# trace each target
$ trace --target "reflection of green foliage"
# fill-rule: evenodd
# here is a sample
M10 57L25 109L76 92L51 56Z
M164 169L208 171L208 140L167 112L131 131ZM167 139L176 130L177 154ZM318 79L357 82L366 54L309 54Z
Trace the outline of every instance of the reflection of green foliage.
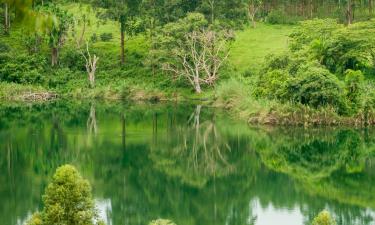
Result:
M373 222L367 208L375 208L373 165L375 140L374 130L366 129L269 128L265 127L248 128L247 124L230 120L224 115L203 106L199 115L193 105L124 105L101 102L95 105L98 134L92 135L85 126L90 113L91 103L55 102L50 104L39 104L29 107L10 106L0 108L0 169L5 172L0 175L0 200L0 216L5 224L13 224L26 218L28 213L40 207L40 196L54 170L60 165L67 163L74 164L93 185L95 199L110 201L108 216L114 225L121 224L142 225L158 218L167 218L180 225L216 224L245 224L256 217L249 202L257 199L262 207L272 206L277 209L293 208L299 205L306 221L312 221L314 216L327 206L340 225L352 225L356 220L360 224L368 225ZM196 117L200 116L198 134Z
M44 207L43 211L40 213L36 213L31 219L28 224L33 225L37 224L44 225L62 224L71 225L82 224L89 225L94 223L96 216L93 200L91 194L91 187L88 181L82 178L76 169L76 168L70 165L66 165L58 168L53 177L51 184L49 184L43 197Z
M163 219L159 219L157 220L151 221L149 225L175 225L172 221Z
M323 212L319 213L317 217L313 220L312 225L336 225L336 223L329 213L328 211L321 211Z

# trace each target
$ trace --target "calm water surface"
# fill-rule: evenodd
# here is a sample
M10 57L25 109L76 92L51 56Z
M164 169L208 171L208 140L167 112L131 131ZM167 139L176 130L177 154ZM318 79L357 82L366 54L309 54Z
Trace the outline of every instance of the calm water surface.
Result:
M41 208L41 196L55 169L62 164L69 163L75 165L92 184L96 203L103 219L110 225L146 225L152 220L159 218L169 219L180 225L306 225L320 210L327 209L335 216L339 225L375 225L375 129L317 129L250 127L244 122L232 120L227 116L208 107L199 105L126 105L119 103L88 103L54 102L56 103L28 106L0 106L0 225L23 224L32 213Z

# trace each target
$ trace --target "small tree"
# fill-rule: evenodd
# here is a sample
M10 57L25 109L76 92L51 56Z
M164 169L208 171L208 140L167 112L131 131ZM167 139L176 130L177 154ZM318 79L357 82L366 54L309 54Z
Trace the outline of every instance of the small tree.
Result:
M91 187L88 181L81 177L81 176L74 166L69 165L65 165L58 168L55 173L51 182L46 189L43 199L44 207L42 213L35 213L26 225L52 225L56 224L75 225L79 224L92 225L101 224L103 223L98 221L98 216L95 209L91 193Z
M85 53L81 50L79 50L81 54L84 58L86 63L85 64L86 70L88 74L88 77L90 88L94 88L95 86L95 75L97 67L97 63L99 59L100 58L95 55L95 53L92 58L89 49L89 45L87 41L86 44L86 53Z
M312 223L312 225L336 225L336 223L334 219L333 219L328 211L324 210L325 211L320 212L317 217L315 217Z
M248 0L248 14L249 18L252 22L253 26L253 28L256 28L256 23L255 19L256 15L259 10L261 6L263 1L261 0Z
M214 85L219 77L219 70L227 58L229 53L226 47L228 36L212 30L198 30L186 34L183 42L177 48L172 51L172 55L176 57L177 61L175 64L169 63L164 64L164 70L173 72L177 76L181 76L187 79L194 88L197 93L202 93L201 84Z
M55 67L58 63L60 50L64 44L66 36L73 21L71 15L66 12L68 11L63 10L56 6L52 5L49 11L53 14L54 18L52 25L49 32L49 43L51 50L51 65Z

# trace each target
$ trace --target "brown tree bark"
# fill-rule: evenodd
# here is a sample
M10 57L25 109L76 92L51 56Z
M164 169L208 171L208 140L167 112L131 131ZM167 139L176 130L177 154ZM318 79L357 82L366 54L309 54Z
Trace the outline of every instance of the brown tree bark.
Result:
M6 3L4 3L4 30L5 34L8 34L9 32L9 11L8 4Z
M123 28L121 28L121 65L124 65L125 61L125 31L124 33Z
M369 0L368 4L369 14L372 15L373 13L373 2L372 1L374 0Z
M350 25L353 23L353 11L352 4L352 0L347 0L347 7L346 14L347 20L347 24Z
M51 52L51 64L52 66L56 66L58 63L59 51L57 47L52 47Z

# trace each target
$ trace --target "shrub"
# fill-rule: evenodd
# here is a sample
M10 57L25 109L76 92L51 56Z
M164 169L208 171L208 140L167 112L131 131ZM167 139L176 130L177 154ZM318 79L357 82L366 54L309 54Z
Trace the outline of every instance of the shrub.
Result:
M91 42L95 43L96 42L98 41L98 37L97 37L96 33L93 33L91 37L90 38Z
M347 110L344 92L344 88L342 82L338 80L338 78L327 70L321 67L306 65L297 72L296 77L289 79L286 89L286 95L287 99L304 104L312 106L316 108L321 106L330 105L334 106L338 109L340 113L344 113Z
M300 22L300 26L299 26L294 30L290 36L290 47L293 51L297 50L301 50L304 46L308 46L313 40L320 39L326 39L332 36L338 29L343 28L343 25L338 24L336 20L332 19L315 19L311 20Z
M21 54L16 56L12 55L2 55L0 58L0 81L4 81L25 84L30 84L43 83L44 79L42 75L47 65L47 61L44 57L36 55L29 55Z
M363 87L364 77L361 71L347 70L345 74L345 80L347 95L348 100L351 104L353 110L356 110L359 106L361 98L361 95L363 91Z
M6 43L0 42L0 53L6 53L10 51L11 49Z
M103 33L99 35L101 36L100 37L101 41L106 42L107 42L113 39L113 34L111 33Z
M38 224L42 225L59 224L65 224L69 225L78 224L95 225L94 221L97 221L97 217L91 193L91 187L88 181L82 178L76 169L70 165L65 165L58 168L55 173L51 182L46 189L45 195L43 197L44 208L42 212L34 214L30 221L28 221L27 225L34 225Z
M287 17L283 11L281 10L275 10L271 11L268 15L266 19L267 22L271 24L284 24L286 20L286 16Z
M83 57L76 49L68 48L66 51L62 52L60 62L62 67L67 67L72 70L85 71L86 71L85 66L85 61Z
M336 223L334 219L333 219L328 211L321 211L323 212L319 213L317 217L315 217L312 223L312 225L336 225Z
M271 24L293 24L297 23L297 21L301 20L301 18L290 16L292 15L288 15L282 10L273 10L268 14L265 21Z
M254 94L259 97L265 97L269 99L282 99L287 83L287 82L290 77L287 70L276 69L266 73L266 74L260 76L255 89Z

